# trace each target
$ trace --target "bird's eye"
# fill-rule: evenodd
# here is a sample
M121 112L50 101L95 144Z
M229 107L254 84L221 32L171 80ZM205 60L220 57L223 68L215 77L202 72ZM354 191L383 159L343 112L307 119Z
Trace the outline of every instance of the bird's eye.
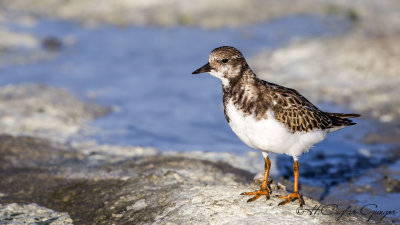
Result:
M227 63L229 60L225 58L223 60L222 58L222 63Z

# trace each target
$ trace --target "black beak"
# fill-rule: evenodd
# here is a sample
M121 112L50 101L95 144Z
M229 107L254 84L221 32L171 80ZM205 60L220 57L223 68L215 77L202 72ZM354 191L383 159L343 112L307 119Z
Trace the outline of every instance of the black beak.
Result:
M191 73L194 74L198 74L207 72L211 72L212 68L210 65L210 63L208 63L206 64L200 68L193 72Z

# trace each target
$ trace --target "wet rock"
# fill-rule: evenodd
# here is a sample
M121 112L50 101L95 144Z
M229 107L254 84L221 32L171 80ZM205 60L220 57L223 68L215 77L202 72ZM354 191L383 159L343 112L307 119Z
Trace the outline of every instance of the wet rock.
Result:
M71 161L82 159L83 155L75 151L71 151L68 147L53 143L43 139L22 136L17 138L7 135L0 135L0 152L1 150L0 165L0 169L15 168L25 168L27 167L38 168L42 167L48 169L61 163L67 163L67 161ZM48 150L52 149L52 151Z
M74 149L79 149L79 152L83 154L87 159L89 165L100 165L105 162L110 163L115 163L119 162L124 161L128 158L138 158L148 156L152 156L161 154L160 150L155 148L149 147L120 146L116 146L104 144L100 144L93 140L87 140L83 141L79 140L80 141L74 141L69 143Z
M46 59L50 58L50 56L44 53L39 50L40 42L38 38L30 33L18 31L14 31L10 29L2 27L4 28L0 28L0 68L2 68L11 65L23 65L28 63L35 62ZM2 22L0 17L0 24Z
M110 108L89 103L85 103L66 91L44 85L36 84L25 84L23 85L8 85L0 88L0 129L5 133L15 135L27 135L45 138L61 142L64 142L75 135L83 135L91 131L85 125L88 121L108 113Z
M170 155L179 156L197 159L201 159L214 162L224 162L233 165L238 168L249 171L254 174L260 173L264 166L264 161L262 155L259 151L253 150L255 151L250 151L245 154L239 155L226 152L215 152L193 151L183 153L176 151L168 151L163 154ZM279 173L275 164L276 160L276 155L272 153L270 157L272 161L272 164L270 174L272 176L277 176Z
M345 183L354 177L358 177L367 170L373 168L386 164L392 163L392 161L386 157L382 158L378 157L367 157L361 154L357 153L353 155L334 154L334 153L325 156L323 151L316 149L317 154L311 154L303 155L300 161L301 162L300 177L302 178L302 182L312 185L321 186L333 186L341 183ZM290 157L283 155L279 155L277 165L281 175L284 176L293 178L292 161Z
M386 176L384 178L384 183L383 181L385 188L386 192L392 193L395 192L400 192L400 181L397 179L392 177Z
M49 37L42 40L42 45L46 50L51 51L57 51L61 49L63 44L62 43L58 38L53 37Z
M39 43L38 39L32 35L27 33L20 33L16 32L6 29L2 28L1 30L0 28L0 51L15 49L21 48L25 48L30 49L38 47Z
M2 136L1 141L8 144L0 146L0 154L3 160L27 152L26 156L16 157L12 163L0 168L0 192L5 194L0 199L0 204L5 205L15 203L32 203L60 212L67 212L74 224L147 224L151 223L164 224L174 223L181 224L238 223L262 223L267 220L271 222L282 223L318 224L336 222L335 216L316 216L298 213L298 203L294 202L284 206L278 206L280 199L274 196L288 194L284 189L279 189L272 185L273 193L269 201L262 199L252 203L246 203L247 197L238 195L242 192L260 188L251 184L253 174L225 163L170 155L157 155L128 158L124 161L115 163L104 161L102 165L88 166L86 162L87 158L78 155L79 150L70 149L64 146L55 147L49 142L21 137ZM364 224L364 218L360 215L345 215L339 223L344 223ZM32 161L40 161L37 163L25 164L30 155L37 151L41 157L31 158ZM304 196L307 206L311 207L319 203ZM54 162L54 158L58 159L56 164L45 162L50 161ZM72 178L75 174L79 174L80 178ZM39 215L34 209L31 215ZM115 176L116 172L125 176ZM17 213L17 209L9 213ZM73 154L65 157L66 153Z
M366 205L372 206L371 209L378 211L390 211L395 210L397 214L389 214L387 222L391 222L391 224L398 224L400 221L398 215L399 209L398 204L399 192L394 191L398 188L399 171L398 166L400 165L399 156L393 156L392 159L394 163L388 165L386 164L366 171L358 177L354 177L346 183L342 183L332 187L331 195L327 196L324 202L339 202L351 205L356 204L362 207Z
M1 205L0 203L0 224L35 224L40 225L51 224L68 225L73 224L71 219L67 213L60 213L55 211L38 205L34 203L30 204L21 204L11 203L13 204Z

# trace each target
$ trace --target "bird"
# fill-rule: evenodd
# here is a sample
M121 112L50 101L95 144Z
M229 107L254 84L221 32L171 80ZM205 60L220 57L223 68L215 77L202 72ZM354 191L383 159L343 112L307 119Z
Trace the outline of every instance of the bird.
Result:
M304 202L299 192L299 156L307 152L316 144L324 140L328 133L356 124L350 118L361 117L357 114L333 113L322 111L294 89L278 85L261 79L252 71L242 53L234 47L228 46L222 46L212 50L207 63L191 74L209 73L220 80L222 84L224 115L233 132L237 135L239 139L250 147L261 151L264 159L264 172L263 181L259 190L241 193L241 195L252 196L247 202L252 202L263 196L270 200L271 191L268 180L271 164L269 153L285 154L293 157L294 188L288 196L277 196L284 200L277 205L284 205L298 199L301 208Z

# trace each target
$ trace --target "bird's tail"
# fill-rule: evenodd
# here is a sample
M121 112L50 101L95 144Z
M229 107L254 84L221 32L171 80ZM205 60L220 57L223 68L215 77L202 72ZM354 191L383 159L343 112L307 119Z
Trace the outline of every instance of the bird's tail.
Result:
M328 115L332 118L333 122L333 126L337 127L348 126L354 125L357 124L348 118L351 118L359 117L362 115L356 114L352 114L334 113L328 113Z

